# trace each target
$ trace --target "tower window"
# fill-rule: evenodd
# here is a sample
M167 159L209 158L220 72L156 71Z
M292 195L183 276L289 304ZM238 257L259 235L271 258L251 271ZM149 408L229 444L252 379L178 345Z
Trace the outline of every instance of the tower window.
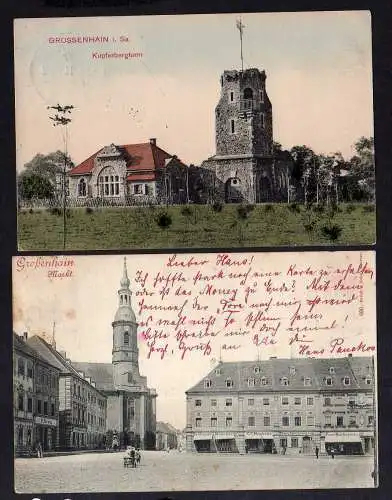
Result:
M264 113L261 113L260 117L261 119L261 125L264 129L265 125L265 117Z
M230 102L233 102L234 100L234 92L230 92Z
M244 99L253 99L253 92L251 88L246 88L244 91Z
M125 345L129 345L129 334L130 333L126 332L124 334L124 343Z
M260 100L263 104L264 100L264 90L262 90L264 89L260 90Z
M236 120L232 119L230 121L230 130L231 134L234 134L235 132L235 121Z

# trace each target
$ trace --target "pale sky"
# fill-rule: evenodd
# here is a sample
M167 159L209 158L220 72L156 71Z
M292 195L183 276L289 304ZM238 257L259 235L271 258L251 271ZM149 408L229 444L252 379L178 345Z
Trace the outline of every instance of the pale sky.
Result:
M15 20L16 117L17 165L18 170L37 153L45 154L63 147L60 130L51 125L46 107L57 103L74 105L73 121L69 128L69 152L77 164L105 145L145 142L153 136L162 148L186 162L198 164L215 152L214 110L220 94L220 75L227 69L240 69L240 46L236 20L239 14L43 19ZM371 49L371 19L368 11L298 13L244 14L244 66L265 69L267 74L267 90L273 106L274 139L288 148L298 144L307 144L317 152L327 154L340 150L346 158L353 154L352 145L361 136L373 136L372 70ZM49 44L49 36L110 35L110 44ZM93 59L92 52L142 52L144 57L125 60ZM128 42L120 42L120 36L128 37Z
M285 308L271 307L265 315L270 317L281 316L281 326L275 337L277 344L257 348L253 341L253 334L259 331L260 322L255 328L245 326L247 315L264 308L250 309L245 304L246 285L257 290L248 300L248 304L268 301L271 296L263 284L270 278L249 278L245 285L241 285L239 279L216 279L212 283L223 290L238 289L235 301L245 307L232 327L223 330L223 316L215 312L225 306L219 301L231 295L206 296L200 293L207 282L193 284L191 278L199 269L205 275L211 275L221 269L215 262L216 254L196 254L195 260L209 260L205 265L181 269L188 282L179 284L193 292L183 310L188 319L207 320L210 314L215 314L216 322L209 331L220 331L219 335L211 339L212 354L204 356L201 351L187 353L182 361L177 346L174 326L158 326L152 321L151 327L168 334L169 349L163 360L154 352L148 360L148 348L141 334L145 329L140 323L156 312L140 311L138 291L144 286L136 282L138 269L149 273L145 287L153 292L152 281L158 272L167 275L170 270L166 266L169 255L129 255L127 259L133 308L139 323L138 336L140 373L148 377L148 385L157 389L157 419L169 422L178 428L185 427L185 392L205 376L216 364L219 357L224 361L267 359L271 356L290 358L298 357L297 344L290 347L288 341L290 334L285 329L296 309L296 305ZM54 257L14 257L13 262L13 305L14 329L19 335L25 331L43 336L50 341L54 321L57 350L65 350L72 361L111 363L112 354L112 322L118 306L118 292L123 266L123 257L118 255L67 257L74 260L73 277L48 278L48 267L28 268L27 263L50 262ZM329 325L335 320L338 326L334 329L313 331L306 335L313 340L312 349L326 348L321 357L337 357L348 355L327 352L333 338L343 338L345 347L356 346L361 341L368 346L376 344L375 276L364 275L362 305L358 300L350 304L338 306L319 305L312 312L323 317L302 320L294 324L320 327ZM345 269L350 264L356 269L361 261L359 252L308 252L304 253L287 253L231 254L231 259L252 259L252 264L232 269L236 273L249 267L258 272L282 271L282 277L272 279L277 287L285 282L289 291L272 293L274 300L303 300L318 296L339 299L349 298L353 292L331 292L327 295L306 289L307 280L296 277L288 277L284 274L291 264L296 264L298 270L310 267L314 269ZM157 294L153 297L145 297L145 304L163 306L184 304L184 297L174 295L177 284L163 300ZM362 252L362 263L374 270L374 252ZM191 305L196 294L201 305L208 305L208 311L197 312ZM252 330L248 336L225 336L223 332L234 332L248 329ZM177 320L177 312L164 311L159 313L163 319ZM226 351L222 349L223 343L241 345L237 351ZM348 276L344 286L356 286L359 282L354 276ZM187 345L192 346L209 339L187 339ZM188 331L204 329L204 325L193 327L186 323ZM278 321L268 321L267 325L276 326ZM180 269L171 268L172 276ZM183 254L183 260L190 258L188 254ZM363 317L359 311L361 304L363 308ZM299 314L306 314L303 306Z

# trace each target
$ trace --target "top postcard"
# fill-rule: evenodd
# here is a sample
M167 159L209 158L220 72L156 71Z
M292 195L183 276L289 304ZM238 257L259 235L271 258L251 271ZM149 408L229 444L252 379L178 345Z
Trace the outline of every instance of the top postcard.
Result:
M18 245L19 251L108 250L252 248L269 246L374 244L375 240L375 180L372 89L371 16L368 11L277 13L34 19L17 19L14 26L15 48L16 149L18 208Z

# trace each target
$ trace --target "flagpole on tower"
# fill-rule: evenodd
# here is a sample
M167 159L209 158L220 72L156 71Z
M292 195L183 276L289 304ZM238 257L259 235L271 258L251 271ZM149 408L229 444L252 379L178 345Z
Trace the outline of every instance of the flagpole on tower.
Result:
M240 34L240 39L241 57L241 70L243 73L243 28L245 27L243 23L241 18L239 19L237 19L236 25L239 30Z

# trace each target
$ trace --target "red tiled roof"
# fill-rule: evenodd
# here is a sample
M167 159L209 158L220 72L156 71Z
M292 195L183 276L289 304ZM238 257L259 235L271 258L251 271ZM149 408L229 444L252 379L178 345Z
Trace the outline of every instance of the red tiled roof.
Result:
M154 144L149 142L147 143L123 145L117 146L120 151L122 151L125 156L127 163L127 169L144 171L149 170L156 170L165 167L165 160L172 158L172 156ZM101 149L68 172L71 175L77 175L88 174L93 170L95 157L101 152L103 148Z

